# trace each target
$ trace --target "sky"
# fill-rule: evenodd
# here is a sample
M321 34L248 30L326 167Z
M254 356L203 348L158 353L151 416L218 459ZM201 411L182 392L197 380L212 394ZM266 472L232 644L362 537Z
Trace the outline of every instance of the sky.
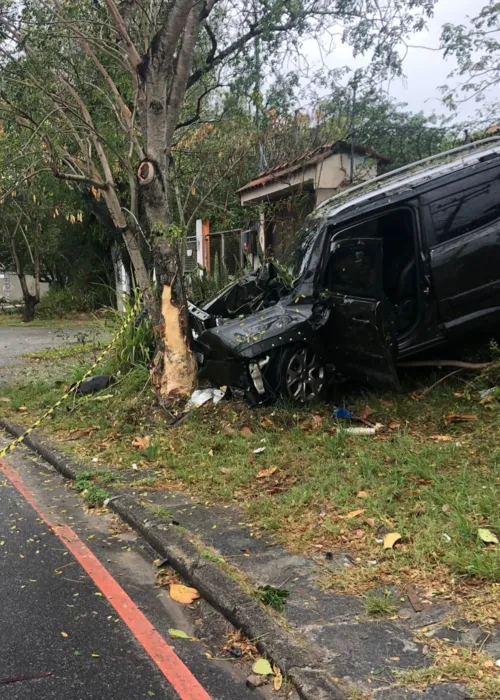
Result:
M444 59L442 53L421 48L410 48L403 67L406 78L393 80L390 84L385 86L391 96L402 102L407 103L410 110L417 112L422 110L429 115L434 111L440 114L450 114L440 100L439 86L445 84L455 84L447 77L456 65L453 59ZM427 21L427 29L410 37L410 43L438 49L441 26L447 22L469 25L469 16L475 16L487 0L438 0L433 17ZM335 68L347 65L354 69L367 64L367 58L359 57L354 59L349 47L339 43L326 61L329 67ZM473 117L478 105L471 101L460 107L457 121L467 120ZM488 94L488 100L500 100L500 85ZM308 50L313 55L319 51L310 43Z

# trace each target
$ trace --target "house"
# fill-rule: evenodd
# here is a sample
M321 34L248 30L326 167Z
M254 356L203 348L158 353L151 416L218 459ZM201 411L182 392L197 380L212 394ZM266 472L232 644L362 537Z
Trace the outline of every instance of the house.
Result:
M389 164L390 160L365 147L343 141L337 141L308 151L298 157L261 172L256 178L238 190L242 206L260 206L258 229L258 242L249 240L248 245L253 256L258 255L257 247L267 255L280 259L287 258L291 250L295 248L296 235L303 226L308 215L322 202L350 184L374 178L378 173L379 166Z

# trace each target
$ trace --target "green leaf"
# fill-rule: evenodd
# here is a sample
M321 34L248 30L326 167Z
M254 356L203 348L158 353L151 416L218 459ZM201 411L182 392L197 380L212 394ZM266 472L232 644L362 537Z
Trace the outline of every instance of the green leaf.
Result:
M273 675L273 671L271 665L267 659L261 658L252 665L252 671L256 674L265 676L269 675Z
M499 544L499 540L497 536L489 529L479 528L478 533L479 538L485 543L490 544Z
M174 638L191 639L193 638L188 635L188 634L181 630L170 628L168 631L170 636Z

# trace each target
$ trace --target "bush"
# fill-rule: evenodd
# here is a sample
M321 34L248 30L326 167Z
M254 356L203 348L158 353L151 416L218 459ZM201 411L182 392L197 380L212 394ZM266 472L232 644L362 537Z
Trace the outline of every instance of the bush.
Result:
M141 312L134 320L129 323L115 343L111 356L112 372L122 371L122 373L139 366L148 366L153 357L155 346L155 339L150 316L145 312ZM126 303L127 308L125 314L112 309L113 319L113 329L115 333L119 332L123 325L126 317L135 302L131 296Z
M61 318L69 316L76 313L89 313L102 307L106 302L106 295L104 291L97 287L83 289L75 285L71 285L63 288L53 286L49 290L41 299L40 303L36 306L36 316L42 319Z

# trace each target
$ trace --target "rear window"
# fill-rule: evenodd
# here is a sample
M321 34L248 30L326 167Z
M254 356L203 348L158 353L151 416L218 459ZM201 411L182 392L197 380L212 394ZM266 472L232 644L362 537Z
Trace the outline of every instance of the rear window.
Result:
M487 173L483 173L476 176L462 180L463 188L458 191L456 184L442 189L454 192L433 202L430 207L437 243L445 242L486 225L500 218L500 173L496 168Z

